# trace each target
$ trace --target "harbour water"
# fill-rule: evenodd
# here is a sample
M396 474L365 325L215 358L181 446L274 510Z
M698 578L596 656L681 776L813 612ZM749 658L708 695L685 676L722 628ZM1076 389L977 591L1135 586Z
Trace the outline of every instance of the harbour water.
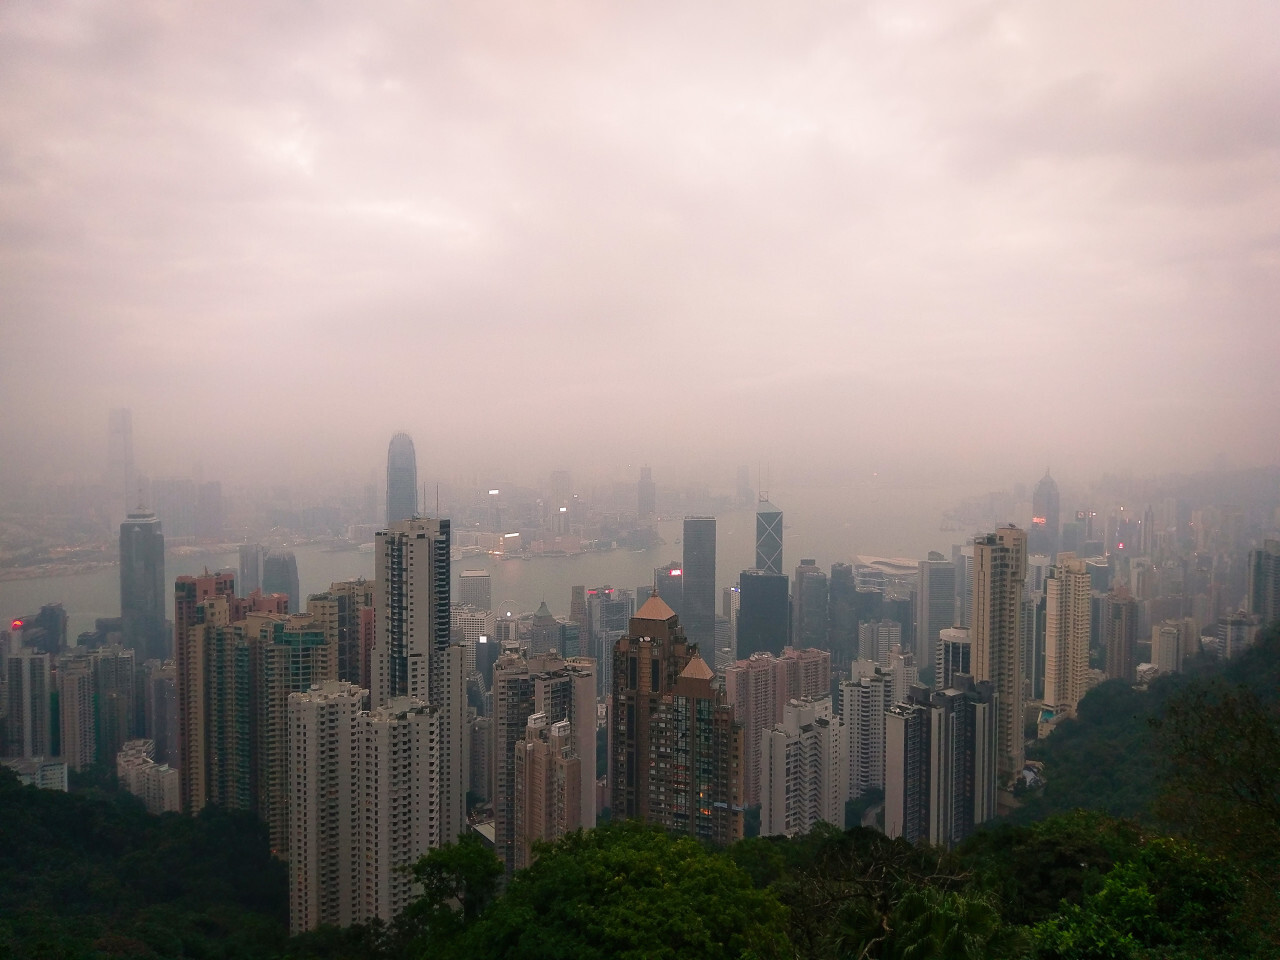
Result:
M941 511L954 500L951 494L870 483L833 488L794 490L778 503L785 515L784 562L789 571L804 557L812 557L823 567L861 555L923 558L930 549L946 550L960 535L939 530ZM494 608L531 612L544 600L555 615L567 616L573 584L634 588L651 581L654 568L682 557L681 520L659 522L660 543L644 551L617 550L566 556L500 560L489 556L465 557L453 563L454 580L462 569L485 569L491 573ZM44 603L61 602L69 614L69 639L93 627L94 618L119 616L119 571L114 565L85 573L0 582L0 615L7 619L32 614ZM321 591L336 580L374 576L374 554L355 550L335 550L326 545L302 544L295 547L302 596ZM755 519L752 509L720 514L717 526L717 586L734 583L740 571L754 565ZM238 566L237 554L169 551L166 556L165 579Z

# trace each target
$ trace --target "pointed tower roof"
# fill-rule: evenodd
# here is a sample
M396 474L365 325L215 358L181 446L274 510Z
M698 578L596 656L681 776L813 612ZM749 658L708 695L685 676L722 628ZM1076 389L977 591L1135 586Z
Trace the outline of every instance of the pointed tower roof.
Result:
M665 621L677 615L661 598L655 591L641 606L635 613L636 619Z
M687 678L701 680L710 680L714 679L714 672L699 655L695 654L689 661L680 675L683 678Z

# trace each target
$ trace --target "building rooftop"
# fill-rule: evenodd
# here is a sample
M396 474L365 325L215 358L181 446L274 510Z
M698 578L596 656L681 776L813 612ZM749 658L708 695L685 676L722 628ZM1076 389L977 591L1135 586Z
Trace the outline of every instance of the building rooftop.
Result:
M654 593L644 602L636 612L635 619L665 621L675 616L675 612L661 598L658 594Z

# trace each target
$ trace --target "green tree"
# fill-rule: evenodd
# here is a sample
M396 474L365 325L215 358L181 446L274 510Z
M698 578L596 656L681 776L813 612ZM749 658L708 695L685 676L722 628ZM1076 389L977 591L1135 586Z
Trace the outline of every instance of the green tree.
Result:
M536 863L515 876L504 895L488 908L456 943L454 956L592 960L662 960L789 956L784 909L770 893L753 888L749 877L724 854L710 851L691 838L674 838L658 830L627 822L573 834L553 845L541 848Z

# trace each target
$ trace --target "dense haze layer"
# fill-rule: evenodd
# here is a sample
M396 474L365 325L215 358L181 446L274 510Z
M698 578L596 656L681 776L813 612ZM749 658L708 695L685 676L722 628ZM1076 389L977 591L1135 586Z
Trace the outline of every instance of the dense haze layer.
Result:
M935 2L775 4L413 3L13 3L0 6L0 453L6 471L93 472L102 463L109 406L132 407L140 468L228 476L287 476L320 468L365 477L380 466L392 431L412 432L425 476L607 462L664 464L663 476L737 463L766 464L780 480L836 473L1035 478L1051 460L1058 475L1196 468L1223 454L1238 465L1273 461L1280 434L1280 323L1280 5L1266 4Z

